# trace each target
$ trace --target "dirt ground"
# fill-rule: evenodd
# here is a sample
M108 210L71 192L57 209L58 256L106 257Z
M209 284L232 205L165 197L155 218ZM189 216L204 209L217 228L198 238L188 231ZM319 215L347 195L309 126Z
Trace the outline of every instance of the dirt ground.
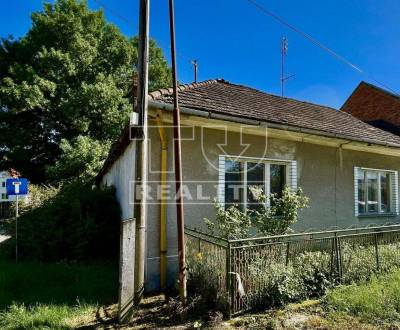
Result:
M319 301L315 300L306 301L302 303L290 305L282 309L248 314L228 320L223 320L216 316L212 317L188 316L184 319L178 316L172 304L167 302L163 294L145 298L140 306L136 311L132 320L128 325L120 325L116 324L117 305L103 306L91 315L86 316L85 319L77 319L75 323L76 329L190 329L254 329L301 330L306 329L325 330L375 330L382 329L393 330L400 329L400 327L385 327L366 324L355 318L344 315L335 315L327 314L321 306Z

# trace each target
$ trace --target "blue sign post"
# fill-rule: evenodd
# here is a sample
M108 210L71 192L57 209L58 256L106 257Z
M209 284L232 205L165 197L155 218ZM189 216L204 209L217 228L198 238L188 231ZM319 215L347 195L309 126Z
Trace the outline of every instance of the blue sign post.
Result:
M28 194L28 180L25 178L10 178L6 180L6 187L7 195L10 196L16 196L16 209L15 232L15 243L16 241L15 250L16 262L18 262L18 211L19 196L24 196Z
M12 196L27 195L28 193L28 180L25 178L10 178L6 180L6 187L7 195Z

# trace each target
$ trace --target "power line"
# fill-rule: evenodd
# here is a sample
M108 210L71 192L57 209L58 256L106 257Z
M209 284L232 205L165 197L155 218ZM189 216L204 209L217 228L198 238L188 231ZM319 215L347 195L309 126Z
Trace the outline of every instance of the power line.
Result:
M136 28L133 23L131 21L120 14L119 13L108 6L107 6L103 3L97 0L92 0L95 2L102 7L103 7L103 9L108 11L108 12L126 23L131 26Z
M99 5L106 11L112 15L118 18L122 21L134 28L136 28L135 24L130 20L125 17L118 12L113 9L105 4L98 0L92 0ZM191 63L193 60L192 58L182 53L177 51L177 55ZM167 46L166 45L159 41L156 41L163 46ZM170 46L166 47L163 48L170 49Z
M338 60L344 63L359 73L364 74L376 83L380 85L398 96L400 96L398 93L388 86L375 78L370 74L366 72L356 65L324 44L313 37L309 34L305 32L288 22L284 19L266 8L254 0L245 0L257 8L261 12L266 15L274 19L274 20L290 29L325 51Z

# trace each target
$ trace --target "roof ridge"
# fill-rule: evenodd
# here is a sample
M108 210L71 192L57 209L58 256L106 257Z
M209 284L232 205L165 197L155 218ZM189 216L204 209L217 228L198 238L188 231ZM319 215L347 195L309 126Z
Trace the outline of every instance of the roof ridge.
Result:
M304 100L294 99L296 98L290 97L282 96L264 91L260 89L246 85L233 83L220 79L221 81L230 85L236 86L252 90L275 98L281 100L288 100L292 101L306 104L316 106L327 109L336 111L337 112L341 110L333 107L316 103Z
M381 87L373 84L366 81L361 81L359 85L361 85L363 84L368 86L374 89L383 93L391 96L397 99L398 101L400 98L400 96L397 94L391 91Z
M225 80L221 78L216 78L214 79L209 79L204 81L185 84L179 85L178 87L178 91L182 91L198 87L216 83L218 82L223 83L230 83ZM168 95L173 93L173 87L168 87L170 88L165 88L154 91L148 94L149 98L153 100L154 100L162 96Z

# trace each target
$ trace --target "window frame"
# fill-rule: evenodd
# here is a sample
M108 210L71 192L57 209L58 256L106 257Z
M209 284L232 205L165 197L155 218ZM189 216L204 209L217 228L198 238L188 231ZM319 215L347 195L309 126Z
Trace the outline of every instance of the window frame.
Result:
M224 159L223 174L225 177L226 170L225 165L227 160L234 161L243 163L243 180L241 184L243 187L243 201L242 205L244 210L247 210L248 199L247 178L248 173L247 169L248 163L264 163L264 184L265 190L264 194L269 195L270 193L270 165L285 165L285 186L292 187L292 183L290 173L290 167L293 166L293 160L287 160L267 158L262 158L242 156L224 155ZM225 180L224 178L223 187L223 207L227 206L226 205ZM269 199L266 199L265 206L268 207L269 205Z
M357 198L355 202L356 206L356 216L361 217L374 217L396 215L398 214L398 194L395 192L398 188L398 183L396 182L398 175L396 170L381 169L361 167L354 167L357 171L357 177L355 177L355 181L357 185L355 188L355 192L357 189ZM368 211L368 205L369 201L368 192L368 172L372 172L377 174L377 204L378 208L376 212ZM388 197L389 211L381 212L381 202L382 198L381 193L381 174L389 174L388 193ZM359 212L359 205L360 197L358 193L359 186L358 183L358 171L364 171L364 212Z

